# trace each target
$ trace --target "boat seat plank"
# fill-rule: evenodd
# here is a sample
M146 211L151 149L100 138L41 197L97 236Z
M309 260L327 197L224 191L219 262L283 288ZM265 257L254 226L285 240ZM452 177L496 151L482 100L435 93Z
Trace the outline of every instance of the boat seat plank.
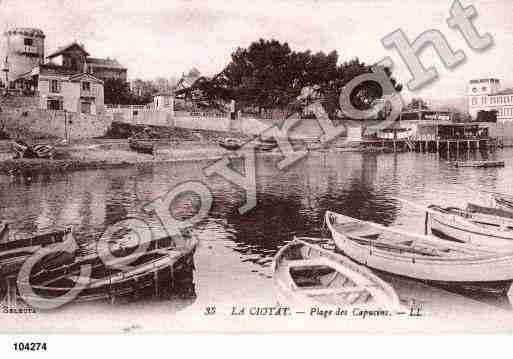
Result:
M336 289L338 288L326 288L304 289L298 289L302 294L314 296L321 295L339 294L360 293L367 290L366 287L356 286Z

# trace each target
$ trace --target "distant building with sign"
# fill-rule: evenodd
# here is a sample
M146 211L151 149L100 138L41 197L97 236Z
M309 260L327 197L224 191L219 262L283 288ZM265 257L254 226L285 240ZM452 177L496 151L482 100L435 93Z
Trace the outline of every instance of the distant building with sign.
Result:
M486 111L497 110L497 122L503 123L508 122L513 122L513 89L507 89L501 90L500 82L499 79L493 78L484 78L480 79L474 79L469 82L467 91L468 107L469 113L474 120L476 119L479 111Z

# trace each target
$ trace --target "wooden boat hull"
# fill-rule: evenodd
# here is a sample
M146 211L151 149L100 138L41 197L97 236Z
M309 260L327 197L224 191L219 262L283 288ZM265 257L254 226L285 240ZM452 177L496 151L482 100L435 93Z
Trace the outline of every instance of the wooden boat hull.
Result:
M357 264L348 258L335 253L308 242L309 238L295 238L292 242L282 247L275 257L274 264L274 283L281 302L290 305L332 305L350 307L356 306L361 307L371 306L375 309L379 308L396 309L400 307L399 299L393 288L366 268Z
M506 162L502 161L469 161L465 162L461 161L456 161L452 164L457 167L468 167L481 168L500 167L504 167Z
M16 154L16 158L53 158L55 154L55 149L53 146L45 144L38 144L31 146L21 141L14 141L11 145L13 150Z
M239 150L242 146L243 145L239 142L240 141L227 139L228 140L222 140L218 142L219 146L220 146L225 149L232 151L234 151Z
M155 152L155 144L153 141L147 140L143 140L129 139L129 148L134 151L141 153L148 154L152 154L152 156Z
M513 198L507 196L495 194L492 197L495 203L496 207L508 211L513 212Z
M458 257L442 257L425 255L413 252L401 251L400 247L396 250L383 249L377 246L378 242L370 240L365 244L337 228L337 224L366 223L371 223L361 221L329 211L325 215L325 221L331 233L337 248L350 258L371 268L385 272L416 279L439 282L470 283L484 283L511 282L513 278L513 253L499 253L482 249L466 244L448 244L447 247L459 248L463 251L468 250L471 254ZM420 239L430 243L442 245L445 241L427 236L412 235L412 239ZM383 231L398 231L382 226L374 224L372 225Z
M14 276L18 273L25 261L33 255L39 250L45 247L61 243L66 240L71 239L72 234L71 227L63 230L51 232L16 240L4 242L0 243L0 277ZM63 251L50 254L42 259L32 270L37 271L67 264L73 261L76 253L62 252ZM8 225L4 225L4 237L8 238Z
M97 262L92 265L92 274L88 284L82 287L80 293L73 301L82 302L120 298L128 295L140 296L158 291L157 286L163 285L172 290L178 278L185 276L192 282L193 258L198 242L192 238L187 248L176 248L158 249L142 254L130 255L122 259L133 259L127 269L119 270L114 266L110 267L101 262ZM38 276L33 276L29 279L32 289L39 297L25 299L38 301L51 301L67 293L79 283L80 266L74 266L70 269L66 268L42 272Z
M463 243L468 243L483 246L492 246L499 251L513 251L513 219L465 211L455 208L443 208L432 205L428 207L428 220L427 225L432 234L442 238L452 240ZM488 225L483 224L488 223Z
M0 254L0 278L5 278L17 275L24 263L39 250L44 247L40 246L34 246L32 247L21 248L10 252L8 257L4 255ZM47 256L40 262L34 266L33 270L37 272L42 270L46 270L68 264L72 263L75 258L75 252L71 253L67 252L55 252L57 253L52 253Z

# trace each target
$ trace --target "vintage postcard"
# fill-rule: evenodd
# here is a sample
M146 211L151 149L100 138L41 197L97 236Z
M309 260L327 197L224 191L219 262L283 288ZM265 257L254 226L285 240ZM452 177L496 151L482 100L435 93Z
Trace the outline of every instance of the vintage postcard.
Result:
M258 1L0 0L0 321L2 334L59 334L290 333L382 334L511 333L513 329L513 24L511 0L266 0ZM14 351L44 351L44 343L18 342Z

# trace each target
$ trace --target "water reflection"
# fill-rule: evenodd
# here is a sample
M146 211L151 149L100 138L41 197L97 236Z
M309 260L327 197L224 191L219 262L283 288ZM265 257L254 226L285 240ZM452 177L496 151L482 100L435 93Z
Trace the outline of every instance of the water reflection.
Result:
M423 212L405 207L395 199L401 197L425 204L432 203L463 205L469 200L475 200L477 188L512 193L511 149L489 155L491 159L502 159L506 161L506 168L474 169L452 167L442 155L416 153L394 154L375 154L315 152L284 171L278 171L276 164L281 158L274 156L257 157L257 207L241 216L237 209L245 202L244 190L218 176L206 177L202 171L211 161L188 162L123 169L98 170L40 176L14 180L8 177L0 177L0 218L14 222L14 230L32 232L60 226L73 225L78 239L84 243L97 240L107 226L128 216L141 216L155 226L160 226L154 217L140 210L146 203L164 194L177 184L189 180L201 181L210 187L214 195L214 202L210 217L199 224L196 230L202 237L223 243L234 251L242 262L251 262L263 268L268 268L277 249L297 235L312 236L326 236L323 226L323 213L328 209L366 220L402 226L421 234L423 227ZM241 162L233 163L235 170L241 170ZM223 272L219 272L218 285L222 285ZM459 156L483 156L479 154L463 154Z

